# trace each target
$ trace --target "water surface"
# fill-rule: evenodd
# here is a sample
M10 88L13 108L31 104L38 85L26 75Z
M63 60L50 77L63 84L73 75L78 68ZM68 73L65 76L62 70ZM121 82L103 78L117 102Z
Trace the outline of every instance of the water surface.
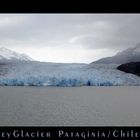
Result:
M95 87L8 87L4 87L0 86L0 126L21 126L25 125L26 126L30 125L35 126L96 126L107 126L128 125L126 126L132 125L136 126L136 125L140 126L140 87L133 87L135 86L129 87Z

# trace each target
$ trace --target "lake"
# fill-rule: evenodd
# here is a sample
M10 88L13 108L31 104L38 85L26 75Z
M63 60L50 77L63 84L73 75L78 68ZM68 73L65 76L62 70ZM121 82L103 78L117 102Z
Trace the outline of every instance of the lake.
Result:
M94 86L84 87L36 87L4 86L0 86L0 126L111 126L121 126L119 125L132 126L130 125L139 126L140 124L140 86L134 86L98 87Z

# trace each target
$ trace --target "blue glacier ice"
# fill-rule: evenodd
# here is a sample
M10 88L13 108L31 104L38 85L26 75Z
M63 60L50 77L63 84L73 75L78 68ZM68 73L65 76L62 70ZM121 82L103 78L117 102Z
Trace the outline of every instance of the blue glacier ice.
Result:
M27 62L21 62L17 63L11 63L0 67L0 85L3 86L55 86L63 87L80 86L125 86L129 85L136 86L140 85L140 77L137 76L132 74L128 74L120 71L115 68L119 65L113 64L91 64L93 65L87 64L65 64L59 63ZM2 71L6 71L5 75L4 73L3 75Z

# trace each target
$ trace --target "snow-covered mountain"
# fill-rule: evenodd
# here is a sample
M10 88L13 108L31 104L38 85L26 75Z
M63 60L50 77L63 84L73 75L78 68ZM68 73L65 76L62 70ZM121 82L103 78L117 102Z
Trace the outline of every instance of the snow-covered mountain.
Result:
M0 50L0 61L33 61L33 59L28 56L24 54L21 54L11 50L4 47L1 47Z
M101 63L105 64L112 63L121 64L131 62L135 62L140 61L140 43L138 44L134 47L133 48L129 48L123 51L116 54L115 56L103 58L98 60L92 63Z

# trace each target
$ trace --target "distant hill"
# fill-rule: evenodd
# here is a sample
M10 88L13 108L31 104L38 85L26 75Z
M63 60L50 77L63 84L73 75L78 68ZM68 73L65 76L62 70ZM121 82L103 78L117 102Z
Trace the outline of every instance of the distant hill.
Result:
M128 63L122 64L116 68L119 69L117 70L123 71L127 73L131 73L136 75L139 76L140 76L140 62L130 62Z
M4 47L1 47L0 50L0 59L1 63L3 61L33 61L33 59L28 56L24 54L21 54L11 50Z
M112 63L121 64L131 62L135 62L140 61L140 43L138 44L134 47L133 48L129 48L123 51L118 53L114 56L110 57L107 57L103 58L91 63L91 64L94 63L100 63L107 64Z

